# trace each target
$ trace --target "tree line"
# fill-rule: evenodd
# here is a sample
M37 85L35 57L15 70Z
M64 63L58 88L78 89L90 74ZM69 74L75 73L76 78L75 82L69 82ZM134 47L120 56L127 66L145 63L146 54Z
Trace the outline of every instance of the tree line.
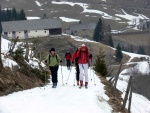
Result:
M7 8L6 10L2 10L0 7L0 15L1 21L11 21L22 20L26 20L26 15L23 9L21 9L21 10L17 12L15 8L9 9Z
M100 17L96 25L93 35L93 40L97 42L100 42L109 46L115 48L114 45L114 44L111 33L111 26L108 24L107 26L106 24ZM143 46L135 46L131 45L127 46L120 45L119 42L116 46L116 52L115 54L117 63L118 62L120 62L122 58L123 57L122 52L123 51L134 53L145 55L145 50Z

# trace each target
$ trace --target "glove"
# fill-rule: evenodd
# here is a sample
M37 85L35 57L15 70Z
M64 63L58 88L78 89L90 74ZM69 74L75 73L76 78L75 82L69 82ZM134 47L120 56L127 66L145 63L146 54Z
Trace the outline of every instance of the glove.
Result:
M88 62L88 69L90 66L90 62Z
M45 60L45 63L47 63L47 60Z
M90 54L89 56L90 60L92 58L92 54Z
M76 57L75 60L75 62L78 62L78 57Z

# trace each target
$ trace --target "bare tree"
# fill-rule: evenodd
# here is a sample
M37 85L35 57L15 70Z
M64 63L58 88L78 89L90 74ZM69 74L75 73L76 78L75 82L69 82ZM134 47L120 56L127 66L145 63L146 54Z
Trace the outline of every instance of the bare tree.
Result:
M29 31L25 31L25 36L26 46L26 50L25 57L26 61L29 61L28 57L29 55L29 41L28 43L29 37L27 32Z
M12 55L13 51L17 42L19 37L15 38L17 39L11 40L14 42L11 42L9 52L12 57Z

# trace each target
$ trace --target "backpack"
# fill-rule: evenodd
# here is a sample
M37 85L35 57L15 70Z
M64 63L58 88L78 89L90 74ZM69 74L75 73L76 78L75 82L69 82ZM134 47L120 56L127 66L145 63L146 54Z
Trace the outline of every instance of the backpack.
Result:
M71 54L70 53L66 53L65 57L66 57L67 60L70 60L71 58Z

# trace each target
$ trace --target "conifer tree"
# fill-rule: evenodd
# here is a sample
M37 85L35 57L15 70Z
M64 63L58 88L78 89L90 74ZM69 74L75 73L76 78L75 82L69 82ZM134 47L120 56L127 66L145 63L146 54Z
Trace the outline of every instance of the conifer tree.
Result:
M130 47L130 52L133 53L134 53L133 46L132 44Z
M81 20L80 19L79 24L82 24Z
M137 53L138 54L140 54L145 55L145 51L143 46L139 46Z
M12 19L14 22L17 18L17 13L15 8L13 8L12 11Z
M26 16L24 11L25 10L21 9L20 14L20 20L26 20Z
M11 19L11 12L7 7L6 13L8 21L12 20Z
M106 76L108 72L107 69L106 64L104 59L105 57L104 52L103 52L102 48L100 48L99 53L97 56L96 61L95 59L94 70L102 75L102 76Z
M100 17L99 20L95 28L93 36L93 40L98 42L102 41L103 37L104 37L103 32L103 27L102 23L103 25L102 20Z
M111 27L108 23L107 30L107 32L111 33Z
M25 10L21 9L20 14L20 20L26 20L26 16L24 11Z
M109 34L108 37L108 45L112 47L114 47L114 45L111 34Z
M121 61L123 57L123 56L120 44L118 44L116 48L116 54L115 52L116 60L117 62L121 62Z
M46 13L44 13L42 19L46 19L47 17Z
M1 21L7 21L7 16L5 10L1 10Z

